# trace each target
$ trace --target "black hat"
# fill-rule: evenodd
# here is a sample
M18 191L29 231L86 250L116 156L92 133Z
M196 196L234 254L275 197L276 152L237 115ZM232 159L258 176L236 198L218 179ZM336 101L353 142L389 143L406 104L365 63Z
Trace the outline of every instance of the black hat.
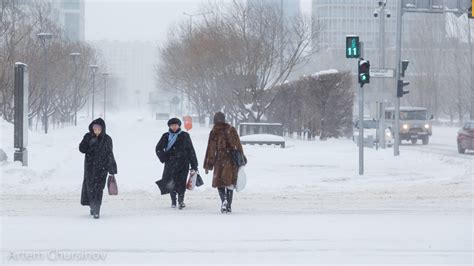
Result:
M221 123L225 123L225 117L224 113L220 112L216 112L218 113L215 113L214 118L214 124Z
M172 125L173 124L179 124L177 125L181 126L181 122L180 119L176 118L173 118L169 120L168 123L168 127Z

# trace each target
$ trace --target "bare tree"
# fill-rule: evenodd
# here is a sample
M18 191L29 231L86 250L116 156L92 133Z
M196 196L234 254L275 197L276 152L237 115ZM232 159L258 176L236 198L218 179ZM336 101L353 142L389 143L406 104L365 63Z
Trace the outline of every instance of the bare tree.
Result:
M260 121L273 103L275 95L273 91L274 87L284 82L289 76L297 65L302 64L309 58L308 48L310 43L312 34L309 19L299 17L288 19L284 19L276 7L253 2L247 4L243 1L234 1L226 7L211 6L208 13L200 23L193 25L192 34L183 24L177 28L174 35L160 51L161 57L161 63L158 67L157 74L161 81L185 91L195 103L209 114L221 110L227 113L234 119Z
M37 125L40 121L41 113L45 108L48 117L56 121L64 122L70 121L74 108L80 109L85 104L87 97L90 93L90 81L89 64L97 62L96 51L84 43L76 42L70 42L63 38L65 32L52 21L52 8L49 3L41 1L34 1L22 2L14 0L4 0L1 5L0 54L0 114L6 121L13 122L13 67L15 62L20 61L29 65L30 84L29 91L30 126L32 126L34 118L37 118ZM43 71L43 55L41 43L37 36L38 32L51 32L54 37L48 44L50 66L48 75L49 79L48 97L44 98ZM78 62L78 90L76 91L73 85L74 75L74 65L70 56L70 52L80 52L81 56Z

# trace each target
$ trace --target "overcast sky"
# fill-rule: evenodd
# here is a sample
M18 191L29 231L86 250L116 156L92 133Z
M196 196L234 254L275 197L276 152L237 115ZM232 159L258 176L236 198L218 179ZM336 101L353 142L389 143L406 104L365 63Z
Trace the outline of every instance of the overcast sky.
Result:
M179 20L188 19L182 12L193 13L198 12L199 6L209 1L205 0L86 0L85 9L85 30L86 40L117 40L162 41L166 38L169 26L176 24ZM308 11L311 5L311 0L301 0L302 9Z

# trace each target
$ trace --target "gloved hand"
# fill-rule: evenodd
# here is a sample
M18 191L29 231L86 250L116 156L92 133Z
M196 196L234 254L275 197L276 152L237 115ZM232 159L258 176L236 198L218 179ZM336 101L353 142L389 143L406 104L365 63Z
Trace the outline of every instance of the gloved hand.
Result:
M97 144L98 138L96 137L92 137L89 141L89 145L91 145L91 146L95 144L96 142Z

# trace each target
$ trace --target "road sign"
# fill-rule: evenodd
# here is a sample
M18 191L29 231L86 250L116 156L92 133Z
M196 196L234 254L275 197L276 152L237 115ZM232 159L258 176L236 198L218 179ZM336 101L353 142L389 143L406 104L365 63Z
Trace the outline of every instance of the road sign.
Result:
M371 68L370 71L370 77L377 78L393 78L395 73L394 69L383 69Z

